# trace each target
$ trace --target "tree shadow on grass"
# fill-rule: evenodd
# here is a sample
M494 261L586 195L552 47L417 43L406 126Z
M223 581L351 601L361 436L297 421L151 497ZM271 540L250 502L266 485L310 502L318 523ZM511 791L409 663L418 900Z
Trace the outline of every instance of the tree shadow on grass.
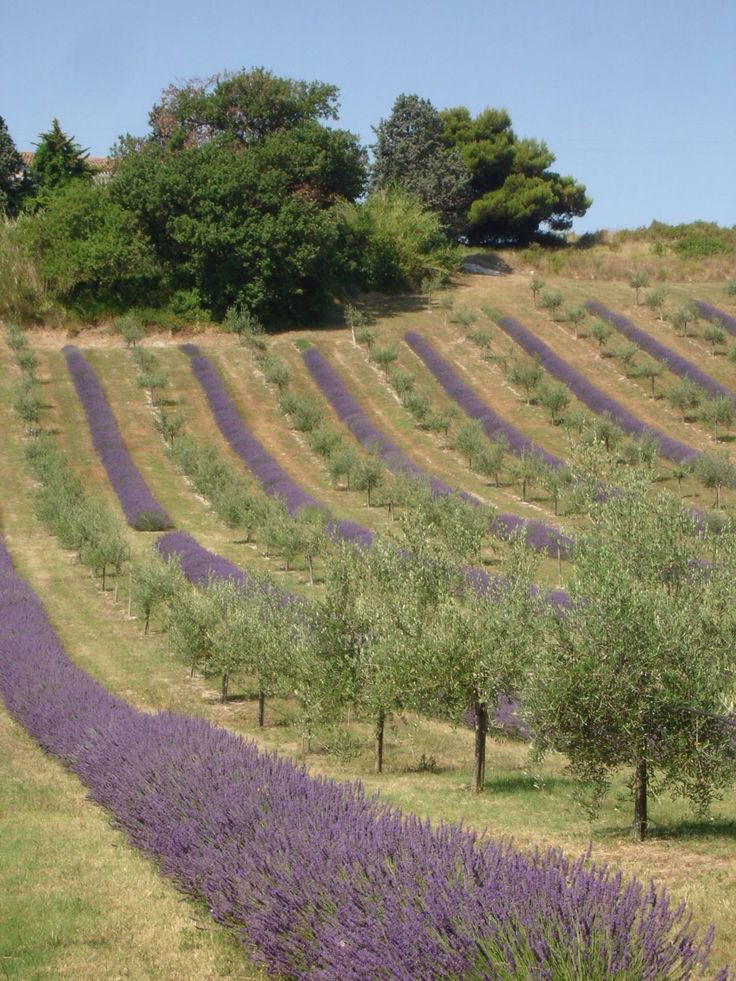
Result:
M681 821L676 823L660 825L650 821L646 841L670 841L693 842L714 839L731 840L736 839L736 820L718 819L710 820L706 818ZM595 834L596 838L616 840L626 836L628 831L634 839L634 834L631 826L607 824L603 827L597 828Z
M366 326L370 326L377 321L409 313L427 312L427 294L397 294L369 293L355 296L349 301L360 310L364 317ZM321 316L295 324L291 322L269 326L266 332L269 337L273 337L291 334L296 328L313 330L325 333L332 331L344 331L347 327L344 316L344 307L336 301Z
M505 793L509 794L538 792L542 791L549 792L563 786L568 788L571 782L563 777L548 776L541 778L529 773L508 774L496 777L492 774L486 776L484 793L498 794Z
M711 819L706 818L679 822L675 824L651 828L649 834L652 839L665 840L708 839L713 838L736 839L736 820L722 819Z

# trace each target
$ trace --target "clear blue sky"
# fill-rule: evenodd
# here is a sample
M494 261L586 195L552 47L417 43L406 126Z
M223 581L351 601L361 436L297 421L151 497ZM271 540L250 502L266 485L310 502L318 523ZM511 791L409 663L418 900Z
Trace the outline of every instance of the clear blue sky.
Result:
M544 139L557 157L556 169L585 183L595 203L576 230L637 227L656 219L672 223L701 219L736 225L736 0L465 0L456 4L442 0L211 0L124 0L118 4L88 0L38 0L34 4L4 3L0 41L0 111L19 150L29 149L54 118L93 155L104 155L121 132L146 133L148 111L169 82L260 65L281 76L332 83L340 89L341 124L370 145L375 127L401 92L429 98L438 109L463 104L475 113L489 105L508 109L517 135Z

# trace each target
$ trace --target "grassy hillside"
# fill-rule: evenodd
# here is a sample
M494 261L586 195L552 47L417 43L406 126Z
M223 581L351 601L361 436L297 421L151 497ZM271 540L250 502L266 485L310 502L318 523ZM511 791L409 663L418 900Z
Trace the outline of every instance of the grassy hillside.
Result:
M597 820L590 822L574 799L574 787L559 757L534 766L522 744L497 739L489 749L489 787L479 799L468 794L473 733L410 717L393 720L386 741L386 772L378 778L371 773L370 727L359 719L320 734L307 761L309 771L360 780L409 811L462 822L528 846L558 845L577 853L591 841L594 860L608 861L644 879L653 877L690 903L698 923L717 923L716 961L736 963L734 841L734 791L716 805L709 821L695 821L683 806L664 795L652 805L653 839L643 846L629 840L625 773ZM145 709L169 708L210 719L287 753L297 754L300 743L288 702L269 704L267 729L257 730L255 694L244 677L234 687L234 699L222 707L209 679L193 678L171 655L160 623L143 639L140 623L127 617L126 584L122 582L118 604L43 532L33 513L30 478L22 458L23 433L10 408L15 368L4 345L0 345L0 425L7 435L0 450L0 510L4 532L17 567L41 597L70 656L114 692ZM411 371L438 409L450 405L446 394L402 339L407 329L421 332L484 400L541 446L565 458L571 451L569 436L503 374L503 360L525 358L482 309L516 317L606 393L648 423L701 451L722 447L735 459L731 441L717 441L701 423L686 422L638 380L627 377L618 360L603 357L590 336L575 337L569 321L555 322L535 304L529 285L534 255L514 260L514 271L501 276L460 276L445 297L406 299L362 298L381 344L397 344L399 365ZM13 851L27 856L25 881L10 891L8 922L18 921L30 895L35 910L52 901L40 895L49 867L62 871L72 848L32 861L40 839L53 839L55 828L92 824L79 833L79 904L102 918L91 926L83 912L68 929L78 937L111 937L93 974L74 973L73 962L52 960L56 934L39 927L40 961L9 976L106 977L119 954L124 922L139 940L138 960L159 977L240 976L215 929L197 930L197 960L186 967L164 958L188 947L186 924L177 935L165 903L177 902L161 884L138 885L151 870L136 868L128 888L123 883L133 859L121 861L103 817L80 802L79 786L35 750L3 715L2 735L12 791L7 810L29 811L40 795L47 802L34 822L18 822ZM573 533L582 524L576 514L555 515L548 492L534 486L527 502L506 478L500 487L470 471L444 435L432 435L417 426L368 355L343 326L274 335L269 348L289 365L293 387L321 398L304 365L298 345L315 344L335 368L367 415L415 462L453 486L467 490L504 511L545 520ZM269 571L287 588L317 597L321 586L309 587L305 568L286 574L278 557L266 558L256 544L245 544L223 525L167 458L128 352L103 327L82 331L75 340L99 375L132 456L177 527L194 534L203 545L245 567ZM321 461L278 409L276 389L267 384L253 354L233 339L210 331L194 338L216 364L244 419L289 475L340 517L352 519L378 532L392 527L385 509L368 508L363 493L334 488ZM712 356L698 326L682 339L636 299L626 282L591 276L594 262L570 277L543 270L549 288L561 289L567 304L599 299L736 391L736 365L723 354ZM86 483L119 508L94 452L83 414L59 351L65 340L57 331L31 331L47 406L45 418ZM146 340L170 375L167 397L183 409L190 432L213 445L234 466L243 467L219 432L185 357L168 336L152 335ZM108 901L98 868L104 848L111 851L109 874L120 877L119 902L127 889L145 896L138 909L142 926ZM718 280L666 284L669 308L699 297L731 310ZM679 489L670 462L658 461L659 483L701 510L711 508L714 494L687 477ZM569 566L547 559L540 574L548 585L564 584ZM491 332L490 358L485 359L468 334L480 324ZM150 548L151 535L128 531L134 549ZM479 319L469 329L454 321L459 311L473 311ZM72 954L96 965L82 939ZM325 401L324 416L351 438ZM16 939L2 957L15 957L23 942ZM736 494L725 492L726 509L733 513ZM663 374L656 387L663 392L674 381ZM132 963L129 976L148 976Z

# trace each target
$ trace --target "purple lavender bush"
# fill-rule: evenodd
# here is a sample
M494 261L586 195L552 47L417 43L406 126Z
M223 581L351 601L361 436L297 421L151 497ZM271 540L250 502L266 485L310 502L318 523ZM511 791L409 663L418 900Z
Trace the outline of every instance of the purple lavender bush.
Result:
M213 579L220 579L233 582L237 585L247 587L252 581L242 569L223 557L209 551L199 544L192 536L180 531L166 533L156 540L155 547L165 560L178 557L184 577L195 586L204 587Z
M414 463L383 433L370 420L354 399L338 375L317 348L311 347L303 352L303 358L313 378L332 405L340 419L364 448L376 452L389 470L395 473L408 473L428 480L432 496L451 495L456 492L448 485L439 479L426 474L424 470ZM568 557L572 547L572 539L559 530L540 521L524 519L510 514L499 514L493 520L494 531L503 536L519 533L525 534L528 545L532 548L555 556ZM459 495L468 503L479 505L478 499L462 491Z
M713 931L697 936L684 905L674 907L664 892L614 875L606 867L589 867L586 855L573 862L557 851L525 854L447 824L437 827L366 796L362 786L309 777L304 770L208 723L171 714L144 714L112 696L68 660L35 594L15 573L4 543L0 542L0 686L8 710L47 751L56 755L82 779L92 799L108 809L115 823L184 890L207 904L214 918L235 930L242 943L254 946L270 971L297 978L331 979L554 978L692 978L706 969Z
M78 396L84 408L94 447L102 462L112 486L119 499L129 525L138 530L161 530L173 527L173 522L165 510L158 504L132 460L118 428L103 389L93 369L75 346L67 345L62 350Z
M692 363L667 347L636 326L624 316L611 312L605 305L597 301L586 301L585 306L590 312L612 324L618 331L666 366L671 371L681 377L692 380L712 396L725 395L736 405L736 394L712 378Z
M324 510L324 506L291 479L245 425L233 401L228 394L221 378L208 358L201 354L195 345L185 344L179 349L189 356L192 370L205 394L220 431L234 451L253 473L267 494L282 497L290 514L294 515L303 507L315 507ZM328 525L328 530L335 536L368 547L372 541L372 534L368 529L351 521L333 520Z
M502 419L488 406L463 382L447 360L437 353L423 337L415 332L410 331L405 334L405 341L421 359L453 400L459 405L468 416L479 420L489 438L494 438L499 432L504 434L511 450L515 454L533 453L540 457L547 465L559 470L566 466L563 460L537 446L512 425Z
M694 305L700 315L710 321L718 320L723 325L724 329L733 335L736 335L736 318L728 314L711 304L699 300L695 300Z
M548 373L566 385L580 401L599 416L607 412L626 433L636 438L647 436L654 438L658 444L661 455L677 462L692 461L700 455L696 450L645 424L615 400L607 396L575 369L553 352L551 348L515 319L510 317L502 317L496 322L512 339L529 354L538 358L541 365Z
M173 531L159 537L154 546L162 557L166 560L176 557L186 579L194 586L205 587L214 580L223 580L232 582L246 591L256 588L256 583L246 572L225 558L204 548L192 536L180 531ZM304 603L303 597L278 589L278 595L284 603Z

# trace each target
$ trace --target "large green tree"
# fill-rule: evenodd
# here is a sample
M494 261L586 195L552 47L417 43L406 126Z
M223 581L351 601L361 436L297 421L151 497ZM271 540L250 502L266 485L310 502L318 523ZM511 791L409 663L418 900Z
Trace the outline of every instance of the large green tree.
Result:
M338 118L337 87L321 82L310 82L281 78L262 68L255 68L249 71L217 74L204 81L195 79L167 87L149 115L151 138L160 143L181 146L193 146L223 138L245 145L262 142L269 134L286 132L307 122Z
M21 189L24 168L22 159L11 137L4 119L0 116L0 214L7 216L12 216L16 213L19 194Z
M58 119L54 118L50 130L40 134L40 142L35 144L36 148L29 171L30 178L34 194L33 200L36 205L46 205L54 193L75 179L91 179L92 173L86 162L87 152L61 129Z
M135 215L163 267L169 290L188 292L219 316L231 305L243 306L266 321L311 316L324 306L342 267L337 257L341 221L337 204L357 199L364 187L366 155L352 134L322 125L320 119L336 114L335 90L331 86L275 78L261 69L170 89L151 113L152 131L144 140L125 139L118 147L119 162L110 188L113 200Z
M466 107L456 107L441 112L444 145L460 153L470 175L471 201L468 213L468 237L472 242L505 241L529 241L544 225L553 232L570 229L574 217L582 216L591 204L584 185L551 169L555 158L544 142L533 139L518 139L511 126L511 119L506 111L488 108L473 118Z
M76 179L61 187L47 199L46 206L17 224L16 236L36 262L37 268L50 288L63 300L73 305L106 302L114 307L134 303L142 294L155 289L160 270L151 244L136 220L136 216L111 199L108 187Z
M463 230L464 214L470 199L469 190L469 172L459 152L443 143L443 123L440 115L431 102L416 95L403 94L396 99L390 116L375 128L376 139L371 177L371 191L398 189L413 196L428 210L437 214L444 229L453 235Z

